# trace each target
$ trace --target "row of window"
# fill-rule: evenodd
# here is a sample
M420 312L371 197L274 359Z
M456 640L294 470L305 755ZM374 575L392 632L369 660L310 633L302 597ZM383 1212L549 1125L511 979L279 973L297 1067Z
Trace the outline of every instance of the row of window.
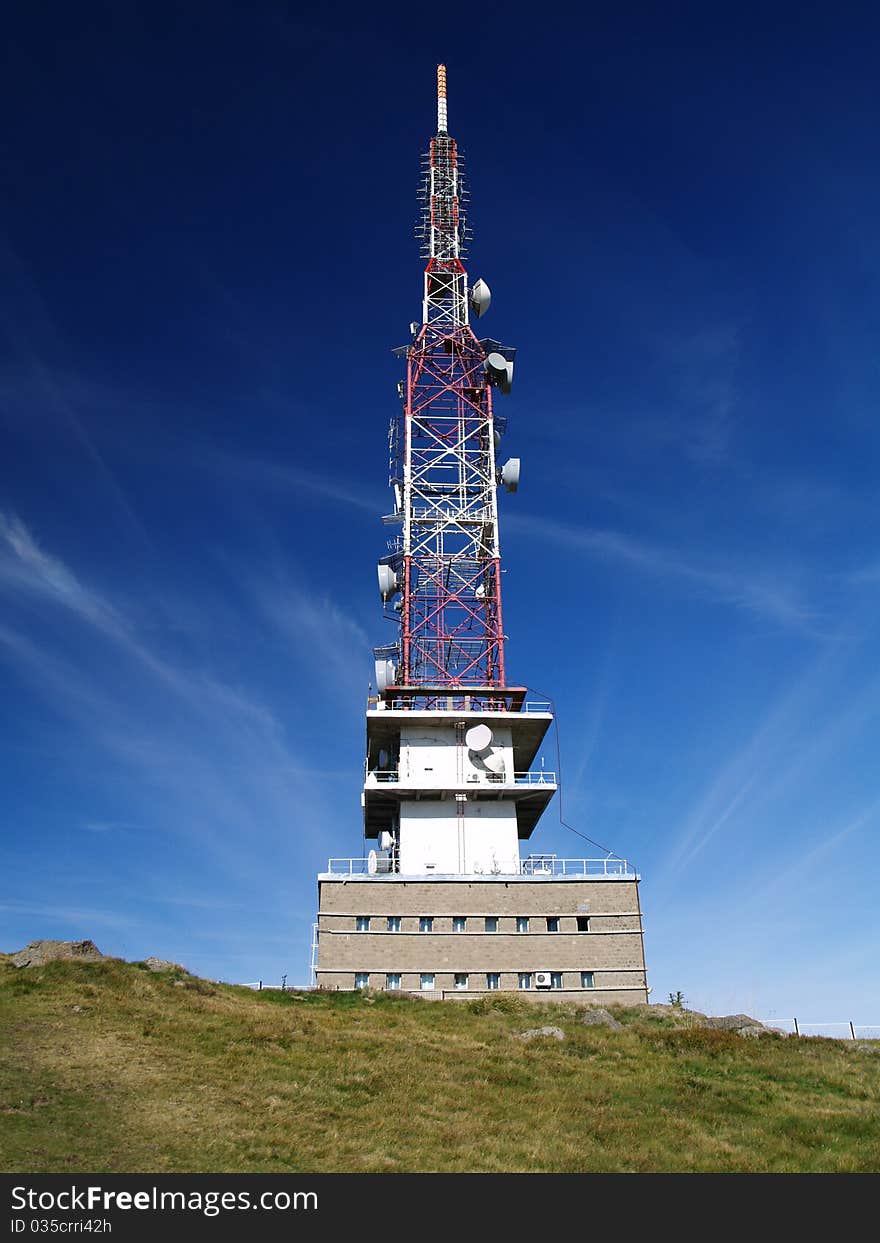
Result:
M458 933L467 932L468 916L452 917L452 931ZM488 933L498 932L499 917L487 915L484 919L484 931ZM355 929L359 932L367 932L371 930L371 916L357 916ZM419 932L429 933L434 931L434 917L419 917ZM529 933L531 926L530 917L516 917L516 933ZM401 916L386 918L386 931L391 932L401 932ZM546 917L546 932L556 933L560 931L560 916ZM588 916L576 916L577 931L587 933L590 929L590 920Z
M454 973L454 989L459 990L468 990L472 977L476 982L481 978L467 973ZM399 990L401 986L401 973L386 973L385 978L385 990ZM501 973L486 973L485 978L485 989L493 991L501 988ZM533 972L518 972L518 990L530 990L533 986ZM420 973L420 990L429 991L435 989L435 973ZM370 988L370 973L359 972L355 974L355 987L359 989ZM594 972L584 970L581 974L581 989L594 989ZM550 972L550 989L563 989L563 972ZM480 987L478 982L475 987Z

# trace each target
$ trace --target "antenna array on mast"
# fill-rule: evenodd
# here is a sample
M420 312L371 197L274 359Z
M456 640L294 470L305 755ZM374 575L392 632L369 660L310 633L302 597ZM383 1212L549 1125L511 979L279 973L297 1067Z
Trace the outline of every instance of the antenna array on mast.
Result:
M480 279L470 291L463 261L467 239L462 160L455 141L447 132L447 85L445 65L437 68L437 132L423 158L421 244L426 261L421 324L413 324L413 343L395 352L406 358L406 379L399 387L402 410L391 426L391 480L396 502L390 520L401 522L401 536L378 566L381 599L399 628L398 641L375 649L377 689L383 696L432 702L441 691L448 701L450 691L467 692L468 705L504 704L505 681L497 491L499 483L514 492L518 481L518 458L498 468L495 455L506 421L493 413L493 388L509 393L513 369L512 350L490 353L469 325L469 311L482 316L491 302L489 287Z

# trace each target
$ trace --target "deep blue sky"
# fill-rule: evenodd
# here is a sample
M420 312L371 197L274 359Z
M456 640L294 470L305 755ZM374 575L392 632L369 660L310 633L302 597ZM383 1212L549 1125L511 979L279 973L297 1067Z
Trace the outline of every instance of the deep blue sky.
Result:
M106 953L169 957L216 978L305 981L317 873L330 855L359 855L363 712L372 644L391 638L375 593L375 564L386 539L386 433L400 370L391 353L419 312L421 267L413 235L419 155L434 128L434 63L448 62L451 128L469 159L475 231L469 270L489 280L495 301L480 329L520 347L505 451L523 457L522 489L501 502L509 674L557 700L568 820L640 867L653 998L679 988L701 1008L879 1022L877 930L880 557L877 492L880 457L880 179L878 153L880 18L867 6L674 5L458 9L456 36L435 36L437 6L317 9L313 19L284 3L20 5L7 13L0 90L0 662L3 868L0 947L11 951L33 937L93 937ZM594 853L550 812L532 844L571 858Z

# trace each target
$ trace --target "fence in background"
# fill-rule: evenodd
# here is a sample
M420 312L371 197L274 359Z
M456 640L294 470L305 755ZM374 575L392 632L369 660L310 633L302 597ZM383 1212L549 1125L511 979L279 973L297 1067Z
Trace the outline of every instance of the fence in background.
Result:
M770 1018L759 1018L755 1020L769 1029L801 1037L820 1036L837 1039L856 1040L880 1040L880 1024L856 1024L851 1021L807 1021L794 1017L790 1019ZM314 985L289 985L284 977L281 984L273 984L263 981L248 982L240 985L254 990L309 991Z
M839 1039L865 1040L880 1039L880 1025L855 1024L851 1021L806 1021L794 1017L790 1019L768 1018L759 1018L758 1021L768 1028L800 1036L822 1036Z

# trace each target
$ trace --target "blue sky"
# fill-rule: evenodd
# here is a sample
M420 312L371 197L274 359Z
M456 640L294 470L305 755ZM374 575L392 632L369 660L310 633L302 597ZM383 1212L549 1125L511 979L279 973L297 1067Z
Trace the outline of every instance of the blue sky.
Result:
M217 979L305 981L318 873L330 855L361 854L359 790L371 645L389 640L374 583L386 535L386 433L400 371L391 353L419 312L421 269L413 234L419 154L433 129L433 65L448 62L451 129L468 155L475 233L469 268L494 290L485 331L520 348L504 450L523 459L521 490L501 501L509 675L556 699L568 821L639 866L653 999L679 988L701 1009L879 1022L876 901L880 815L880 539L878 535L880 250L877 134L880 19L867 6L637 5L545 8L469 15L462 37L438 39L417 8L329 9L305 20L286 4L168 6L130 2L14 13L4 54L0 256L0 615L1 947L11 951L34 937L93 938L107 954L169 957ZM568 857L592 853L550 810L532 845Z

